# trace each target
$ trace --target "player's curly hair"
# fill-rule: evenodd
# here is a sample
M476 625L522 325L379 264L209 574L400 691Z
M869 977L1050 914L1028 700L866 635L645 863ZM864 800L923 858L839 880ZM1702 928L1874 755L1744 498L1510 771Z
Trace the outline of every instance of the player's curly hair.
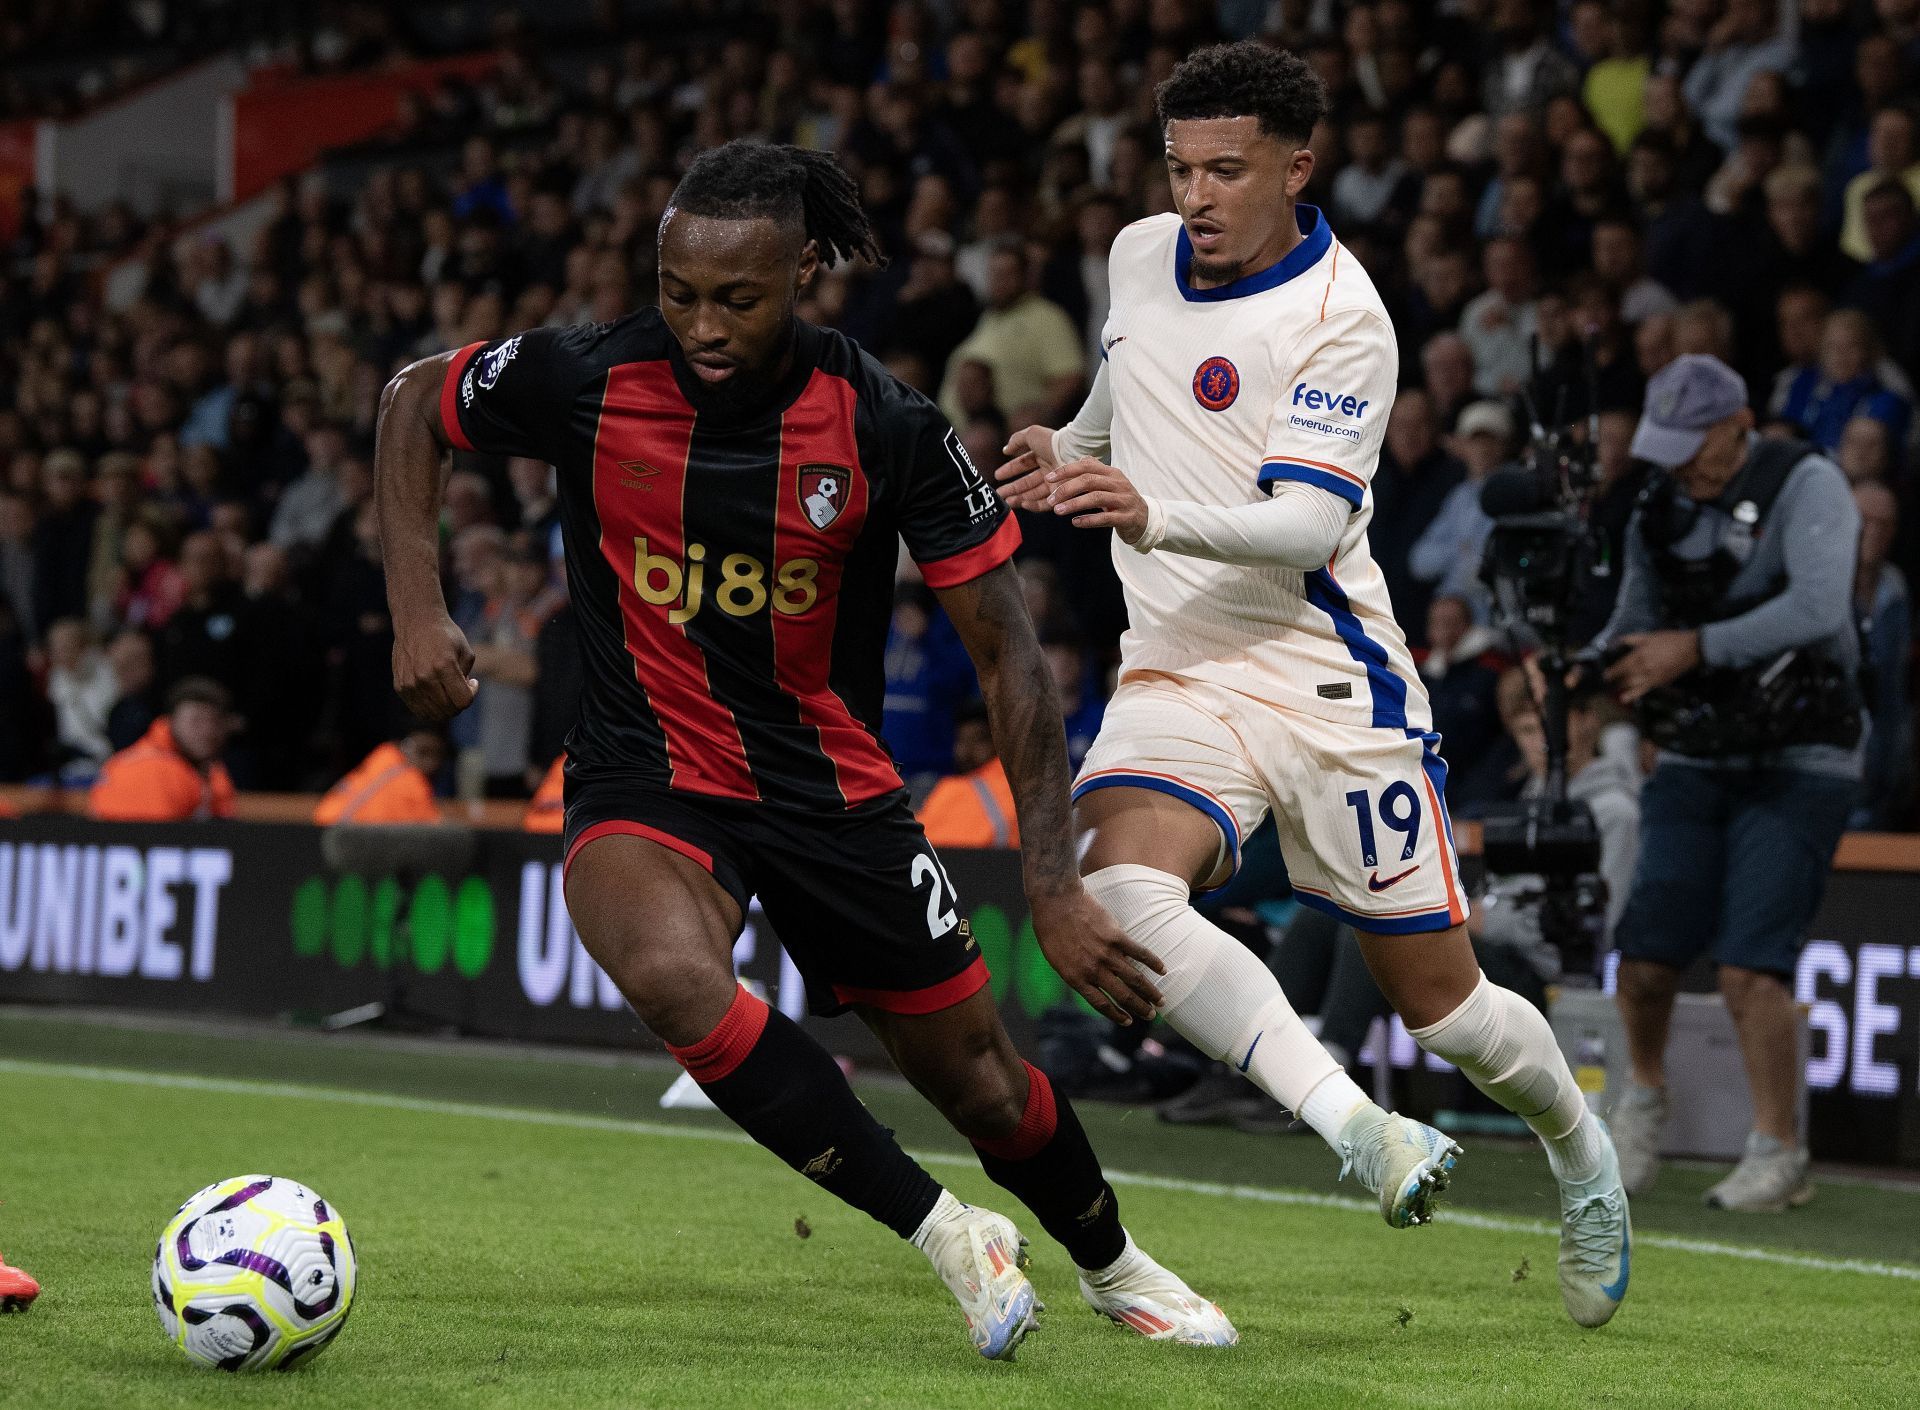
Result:
M1178 64L1154 92L1161 125L1173 120L1255 116L1263 133L1304 144L1329 110L1328 95L1319 77L1302 57L1252 39L1198 49Z
M698 155L672 194L671 206L691 214L723 219L771 218L796 224L816 244L821 262L828 266L857 256L876 266L885 267L854 179L831 154L793 146L737 139Z

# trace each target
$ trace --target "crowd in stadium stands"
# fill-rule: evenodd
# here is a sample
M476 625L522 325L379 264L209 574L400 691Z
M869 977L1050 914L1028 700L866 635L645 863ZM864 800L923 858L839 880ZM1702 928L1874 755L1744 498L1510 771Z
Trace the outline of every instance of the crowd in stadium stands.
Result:
M1854 483L1866 526L1856 600L1874 666L1871 780L1858 823L1911 822L1909 669L1920 326L1919 0L1574 0L1377 0L795 1L734 10L726 28L635 26L579 51L510 40L491 78L417 100L377 143L286 183L260 236L240 248L111 208L81 212L42 198L0 262L0 778L90 778L113 751L152 745L154 722L181 681L221 686L239 723L224 756L239 790L325 789L406 731L389 680L390 636L370 493L373 426L383 382L406 361L527 326L614 318L653 298L656 224L691 153L741 135L832 149L858 175L890 265L832 272L803 301L803 316L842 328L945 409L977 464L997 465L1008 430L1070 417L1099 357L1109 244L1128 221L1172 208L1153 118L1152 86L1196 44L1259 33L1306 55L1334 96L1308 193L1379 286L1399 333L1402 384L1375 483L1371 539L1436 706L1459 809L1513 792L1526 772L1501 726L1498 685L1509 656L1476 573L1487 532L1477 486L1522 449L1534 341L1547 362L1533 395L1542 416L1598 414L1599 522L1617 554L1644 471L1626 456L1646 377L1681 352L1713 352L1743 371L1765 434L1797 434L1824 446ZM456 454L443 521L450 603L475 647L479 702L454 722L440 792L527 798L559 755L579 681L548 467ZM1022 564L1077 760L1097 730L1125 617L1104 539L1028 516ZM963 649L923 586L903 582L888 652L887 736L905 774L920 782L953 772L974 686ZM1581 620L1597 629L1614 580L1597 579Z

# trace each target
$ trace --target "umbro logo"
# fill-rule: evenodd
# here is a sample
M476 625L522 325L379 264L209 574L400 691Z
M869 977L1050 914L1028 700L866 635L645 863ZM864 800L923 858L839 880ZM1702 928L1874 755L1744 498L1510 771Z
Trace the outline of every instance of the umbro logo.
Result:
M1370 876L1368 882L1368 887L1371 892L1378 893L1386 891L1413 874L1420 868L1418 864L1402 872L1383 880L1378 875L1377 871Z
M620 485L625 488L650 490L653 486L648 482L662 472L641 460L630 460L617 463L621 474Z

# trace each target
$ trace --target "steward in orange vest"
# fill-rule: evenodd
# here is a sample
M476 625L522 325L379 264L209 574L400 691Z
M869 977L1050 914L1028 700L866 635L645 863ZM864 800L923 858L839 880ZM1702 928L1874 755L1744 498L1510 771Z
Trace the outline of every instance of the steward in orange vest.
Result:
M89 815L100 820L168 822L233 817L235 788L220 758L233 727L230 695L220 684L195 676L181 681L169 694L167 714L155 722L141 739L107 759L89 795Z
M564 807L563 803L565 752L556 757L531 800L523 819L523 830L530 833L560 834L564 827Z
M314 821L319 824L434 824L443 820L430 780L445 765L447 744L438 733L422 729L409 732L402 740L379 745L363 762L330 789L315 808Z
M954 747L955 774L938 780L917 813L929 842L936 847L975 848L1019 846L1019 832L1011 790L999 760L984 706L972 701L956 713Z
M940 779L928 795L918 814L928 841L937 848L1011 848L1019 846L1019 834L1012 793L998 757L967 773Z

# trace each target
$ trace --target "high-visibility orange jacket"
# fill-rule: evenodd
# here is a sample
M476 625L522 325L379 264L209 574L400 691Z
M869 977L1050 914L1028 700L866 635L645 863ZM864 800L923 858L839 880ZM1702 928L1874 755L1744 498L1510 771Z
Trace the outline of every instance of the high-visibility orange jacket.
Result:
M935 847L972 848L1019 846L1019 832L1011 790L998 758L969 773L940 779L921 806L918 815L928 839Z
M417 824L441 822L441 814L428 776L410 762L399 745L389 742L376 747L365 760L324 794L313 814L317 824Z
M95 819L129 821L182 821L212 818L231 818L234 814L234 788L225 766L216 760L204 774L176 747L167 718L157 720L139 741L108 758L89 794L89 813Z
M556 757L529 804L523 819L523 830L534 833L560 834L564 827L564 813L563 800L565 753Z

